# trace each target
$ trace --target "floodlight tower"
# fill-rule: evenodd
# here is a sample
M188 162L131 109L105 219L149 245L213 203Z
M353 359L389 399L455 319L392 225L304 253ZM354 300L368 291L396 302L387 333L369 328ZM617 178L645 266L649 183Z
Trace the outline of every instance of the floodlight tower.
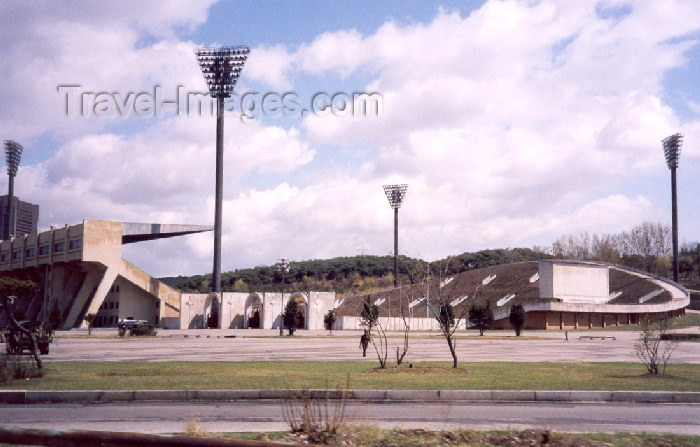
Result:
M677 133L662 140L664 153L668 167L671 171L672 203L672 228L673 250L673 272L674 282L679 282L678 244L678 224L676 176L676 170L678 167L681 148L683 141L683 134Z
M233 46L231 47L203 48L194 50L196 55L199 65L209 89L211 97L216 99L217 105L216 152L215 226L214 235L214 255L212 281L212 292L221 293L221 245L222 223L223 177L224 102L226 97L230 97L250 52L249 48L245 46Z
M383 188L391 206L394 210L394 287L398 287L398 211L406 194L408 186L407 184L397 184L395 185L384 185Z
M7 170L9 179L8 186L8 193L6 214L4 231L2 237L3 240L8 240L12 236L14 236L14 231L11 231L12 222L14 221L12 214L12 207L14 188L14 179L17 173L23 151L23 147L18 143L12 140L5 140L4 142L7 166Z

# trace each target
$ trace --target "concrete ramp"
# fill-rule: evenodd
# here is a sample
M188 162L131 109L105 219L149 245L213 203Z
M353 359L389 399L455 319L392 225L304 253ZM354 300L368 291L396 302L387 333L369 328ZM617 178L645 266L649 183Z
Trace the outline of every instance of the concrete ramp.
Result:
M124 222L122 225L122 244L126 244L144 241L160 239L173 237L209 231L213 230L214 226L197 225L175 224L141 223L130 223Z

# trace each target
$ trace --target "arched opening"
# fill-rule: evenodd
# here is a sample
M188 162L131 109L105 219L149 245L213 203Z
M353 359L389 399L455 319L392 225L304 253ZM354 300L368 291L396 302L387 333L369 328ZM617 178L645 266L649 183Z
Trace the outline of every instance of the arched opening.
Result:
M250 293L246 300L245 307L245 327L253 329L257 329L261 328L262 316L262 302L259 295L256 293Z
M202 316L202 328L219 328L219 307L220 301L219 297L217 293L212 292L206 297L204 305L204 312Z
M308 321L308 309L307 298L304 293L297 292L290 295L290 301L293 300L297 303L295 319L295 329L307 329Z

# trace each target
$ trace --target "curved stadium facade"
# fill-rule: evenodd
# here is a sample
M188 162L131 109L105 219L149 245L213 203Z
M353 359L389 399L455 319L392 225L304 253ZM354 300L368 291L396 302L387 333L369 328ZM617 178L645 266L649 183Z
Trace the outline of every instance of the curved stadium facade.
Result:
M511 328L508 318L512 306L522 304L526 313L525 329L561 329L594 328L636 323L645 315L665 315L673 317L682 315L689 302L689 292L683 287L666 279L617 265L595 262L554 260L525 262L501 265L464 272L438 281L409 286L369 295L370 302L378 305L383 325L391 330L403 329L402 313L407 318L413 330L439 330L437 321L431 317L433 309L437 309L438 300L451 303L455 309L455 315L466 314L469 306L490 304L494 314L494 328ZM338 329L360 329L359 316L368 294L337 300Z

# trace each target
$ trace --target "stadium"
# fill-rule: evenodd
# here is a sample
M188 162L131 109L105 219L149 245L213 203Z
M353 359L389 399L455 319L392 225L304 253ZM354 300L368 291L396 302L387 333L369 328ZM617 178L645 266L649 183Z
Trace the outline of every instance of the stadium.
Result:
M598 262L557 260L549 260L507 264L473 270L444 278L373 294L350 297L338 301L337 312L338 316L337 329L360 329L359 317L365 300L377 305L384 328L390 330L401 330L407 321L414 330L439 330L438 321L432 316L438 311L440 303L449 303L454 309L454 317L465 316L460 323L466 325L466 316L471 306L491 306L494 318L493 328L510 329L509 317L511 306L521 304L526 312L525 328L545 330L559 329L602 328L627 324L635 324L645 315L681 316L690 299L688 290L672 281L622 266Z
M189 225L148 224L86 220L79 224L57 228L0 242L0 272L35 281L38 286L35 294L20 301L16 307L26 318L47 321L54 308L60 316L59 328L66 329L85 327L85 314L95 314L97 326L116 327L120 320L140 319L165 329L195 329L207 327L277 329L282 323L281 315L287 302L292 298L300 303L302 329L323 330L323 315L334 308L337 315L334 330L360 329L360 315L365 299L378 306L382 326L388 330L402 330L407 322L413 330L439 330L434 313L441 302L452 304L456 316L466 315L468 307L489 305L493 309L494 328L510 329L508 316L513 305L522 304L526 313L525 329L553 329L602 328L613 325L634 324L644 315L681 316L691 300L687 289L669 280L625 267L597 262L554 260L513 263L472 270L443 278L434 278L421 283L374 293L337 299L334 292L295 290L280 292L226 292L222 294L184 293L170 287L122 258L122 245L210 231L212 227ZM213 313L213 324L208 324Z

